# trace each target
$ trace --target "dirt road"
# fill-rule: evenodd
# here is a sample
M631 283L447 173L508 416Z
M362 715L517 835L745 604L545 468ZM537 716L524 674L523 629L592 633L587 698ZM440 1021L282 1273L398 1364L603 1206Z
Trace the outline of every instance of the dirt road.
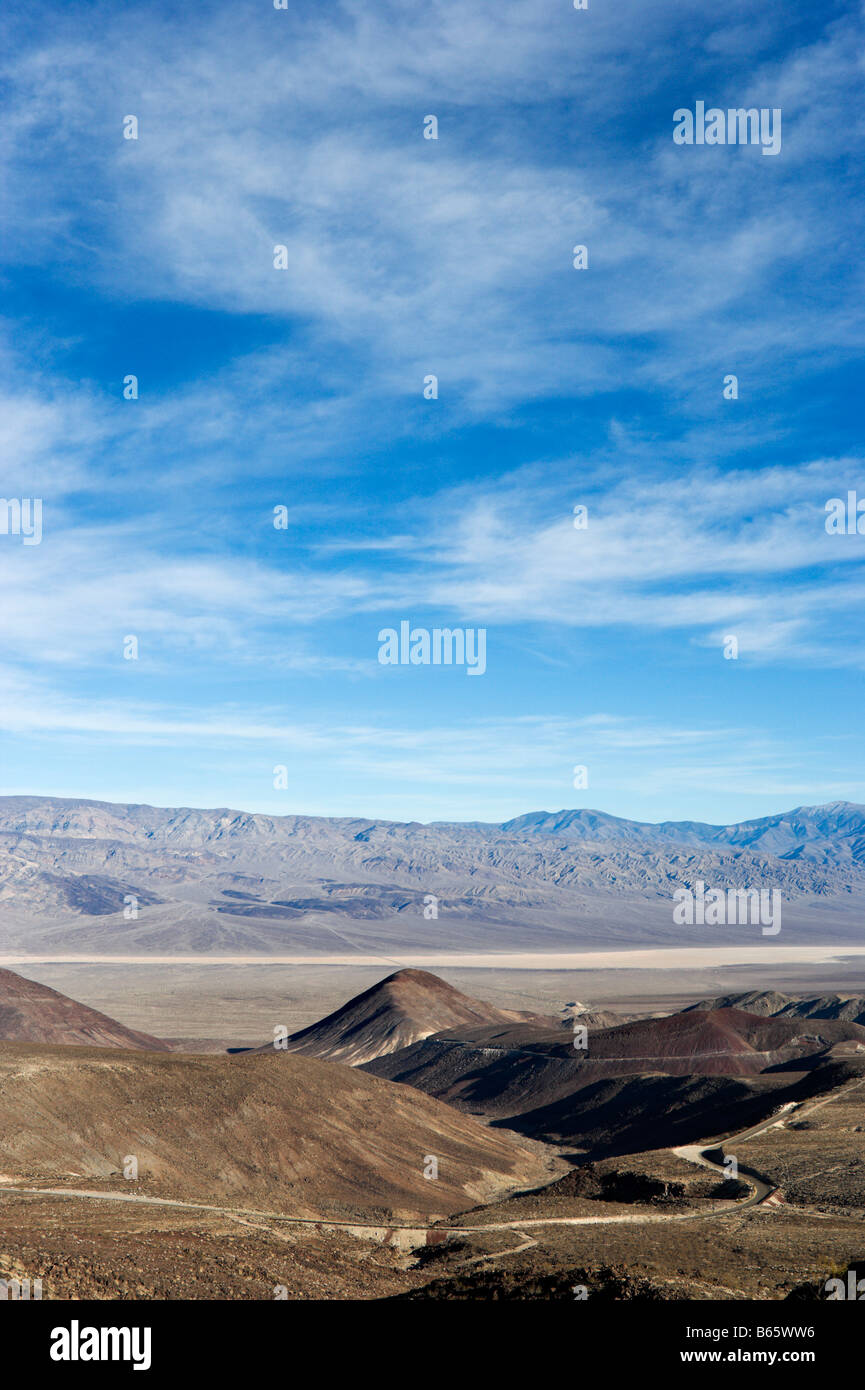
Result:
M710 1210L667 1213L630 1213L619 1216L538 1217L462 1226L418 1223L390 1224L334 1219L326 1217L302 1217L289 1214L155 1197L134 1193L108 1192L85 1189L36 1187L0 1182L0 1194L124 1203L210 1213L245 1224L252 1218L271 1223L307 1226L322 1230L341 1230L370 1239L376 1239L410 1249L426 1244L431 1233L476 1234L480 1231L512 1231L525 1235L525 1243L508 1251L474 1258L484 1260L515 1253L536 1243L526 1232L533 1227L629 1224L654 1224L663 1222L717 1219L763 1203L778 1189L760 1175L740 1165L737 1173L754 1189L747 1199L727 1202ZM784 1116L798 1107L795 1102L788 1102L767 1120L708 1145L685 1145L670 1150L679 1157L728 1177L726 1167L707 1155L746 1141L784 1123ZM865 1085L864 1079L798 1111L804 1115L852 1089ZM270 1225L262 1229L278 1234Z

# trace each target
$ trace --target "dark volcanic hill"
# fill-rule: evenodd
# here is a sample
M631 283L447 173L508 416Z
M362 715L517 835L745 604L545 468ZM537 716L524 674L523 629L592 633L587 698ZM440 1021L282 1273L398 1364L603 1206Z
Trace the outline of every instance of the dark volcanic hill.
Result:
M558 1101L532 1109L512 1118L492 1120L493 1127L506 1127L549 1142L573 1145L585 1154L598 1157L697 1142L740 1131L777 1113L785 1105L828 1093L848 1081L862 1079L862 1065L844 1061L827 1060L806 1073L773 1073L753 1077L628 1075L596 1081Z
M551 1029L528 1022L470 1029L451 1029L365 1065L364 1070L416 1087L449 1103L534 1136L556 1139L618 1135L637 1148L667 1131L647 1114L648 1095L678 1096L678 1120L698 1138L700 1123L706 1129L713 1094L747 1101L799 1084L809 1086L808 1077L844 1065L865 1067L865 1028L847 1021L762 1017L734 1009L689 1012L630 1022L611 1029L589 1030L587 1050L577 1050L560 1027ZM694 1099L693 1115L688 1119L686 1097Z
M154 1037L125 1027L113 1019L50 988L5 969L0 969L0 1039L53 1044L130 1048L152 1051L168 1051L168 1044Z
M463 994L433 974L422 970L402 969L378 983L317 1023L291 1036L284 1044L284 1050L333 1059L356 1065L404 1048L432 1034L461 1025L469 1027L506 1023L533 1016L503 1010ZM272 1051L272 1044L255 1051Z

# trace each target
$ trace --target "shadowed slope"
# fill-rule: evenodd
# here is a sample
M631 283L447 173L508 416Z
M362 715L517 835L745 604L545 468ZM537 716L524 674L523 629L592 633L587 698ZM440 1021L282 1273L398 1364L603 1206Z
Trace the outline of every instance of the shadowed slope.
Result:
M368 1064L364 1070L406 1083L459 1107L526 1133L559 1141L584 1136L592 1143L604 1142L614 1133L624 1146L649 1147L672 1128L663 1118L673 1096L683 1116L683 1128L699 1138L717 1096L734 1112L739 1101L801 1083L809 1086L808 1076L833 1074L842 1061L857 1069L865 1065L865 1029L847 1021L768 1018L728 1009L690 1012L632 1022L611 1029L589 1030L586 1050L574 1049L572 1040L559 1031L530 1025L449 1030ZM660 1114L655 1114L653 1096L664 1097Z

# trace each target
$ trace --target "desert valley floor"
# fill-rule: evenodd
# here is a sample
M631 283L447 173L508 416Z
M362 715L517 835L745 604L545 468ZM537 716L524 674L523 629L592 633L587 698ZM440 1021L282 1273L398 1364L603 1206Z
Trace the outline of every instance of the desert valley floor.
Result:
M253 1046L278 1023L294 1032L316 1021L393 970L414 963L408 953L367 964L332 964L323 952L319 964L281 964L278 959L254 957L245 964L228 963L223 956L191 962L156 963L149 958L107 957L92 963L72 962L66 952L54 959L0 955L0 968L9 967L148 1033L179 1040L209 1040L221 1047ZM816 959L798 962L794 948L774 951L778 964L748 963L749 949L702 949L703 964L681 968L677 951L656 951L653 969L627 963L643 955L639 951L606 953L617 965L564 970L546 967L544 954L533 957L533 968L501 968L500 953L472 966L432 963L426 967L465 993L508 1008L554 1014L572 999L590 1000L594 1006L632 1014L671 1011L703 997L764 988L769 976L773 988L792 994L865 993L865 958L843 946L810 953ZM729 964L727 955L741 958Z

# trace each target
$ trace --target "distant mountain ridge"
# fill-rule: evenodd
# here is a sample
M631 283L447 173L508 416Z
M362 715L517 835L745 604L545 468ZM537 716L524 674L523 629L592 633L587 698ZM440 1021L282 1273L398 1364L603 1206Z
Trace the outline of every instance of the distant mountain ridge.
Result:
M223 808L162 808L143 803L115 803L86 799L31 796L0 796L0 832L65 834L91 836L111 831L111 838L134 837L143 829L157 837L160 831L171 838L202 834L207 826L213 839L228 835L272 833L275 826L283 826L289 835L318 826L338 827L359 837L374 828L398 830L434 829L484 833L547 834L594 841L671 839L688 844L764 844L770 837L775 852L816 840L865 837L865 804L838 801L812 806L801 806L766 817L720 825L695 821L640 822L585 808L529 812L502 822L400 822L371 817L318 817L293 813L282 816Z
M822 845L844 843L855 862L865 863L865 805L836 800L821 806L803 806L767 817L726 825L716 825L693 821L650 823L633 821L590 810L561 811L556 813L534 812L505 822L500 828L513 833L535 833L581 840L597 839L635 843L669 840L688 845L721 845L758 847L780 858L801 854Z
M865 806L839 801L723 826L690 821L649 824L586 809L531 812L499 824L398 822L356 817L277 816L225 809L167 808L62 798L14 796L0 798L0 951L190 952L371 950L389 956L413 949L549 950L744 941L754 936L748 925L684 935L671 921L672 894L702 881L712 888L776 888L784 903L784 940L827 942L859 941L865 889Z

